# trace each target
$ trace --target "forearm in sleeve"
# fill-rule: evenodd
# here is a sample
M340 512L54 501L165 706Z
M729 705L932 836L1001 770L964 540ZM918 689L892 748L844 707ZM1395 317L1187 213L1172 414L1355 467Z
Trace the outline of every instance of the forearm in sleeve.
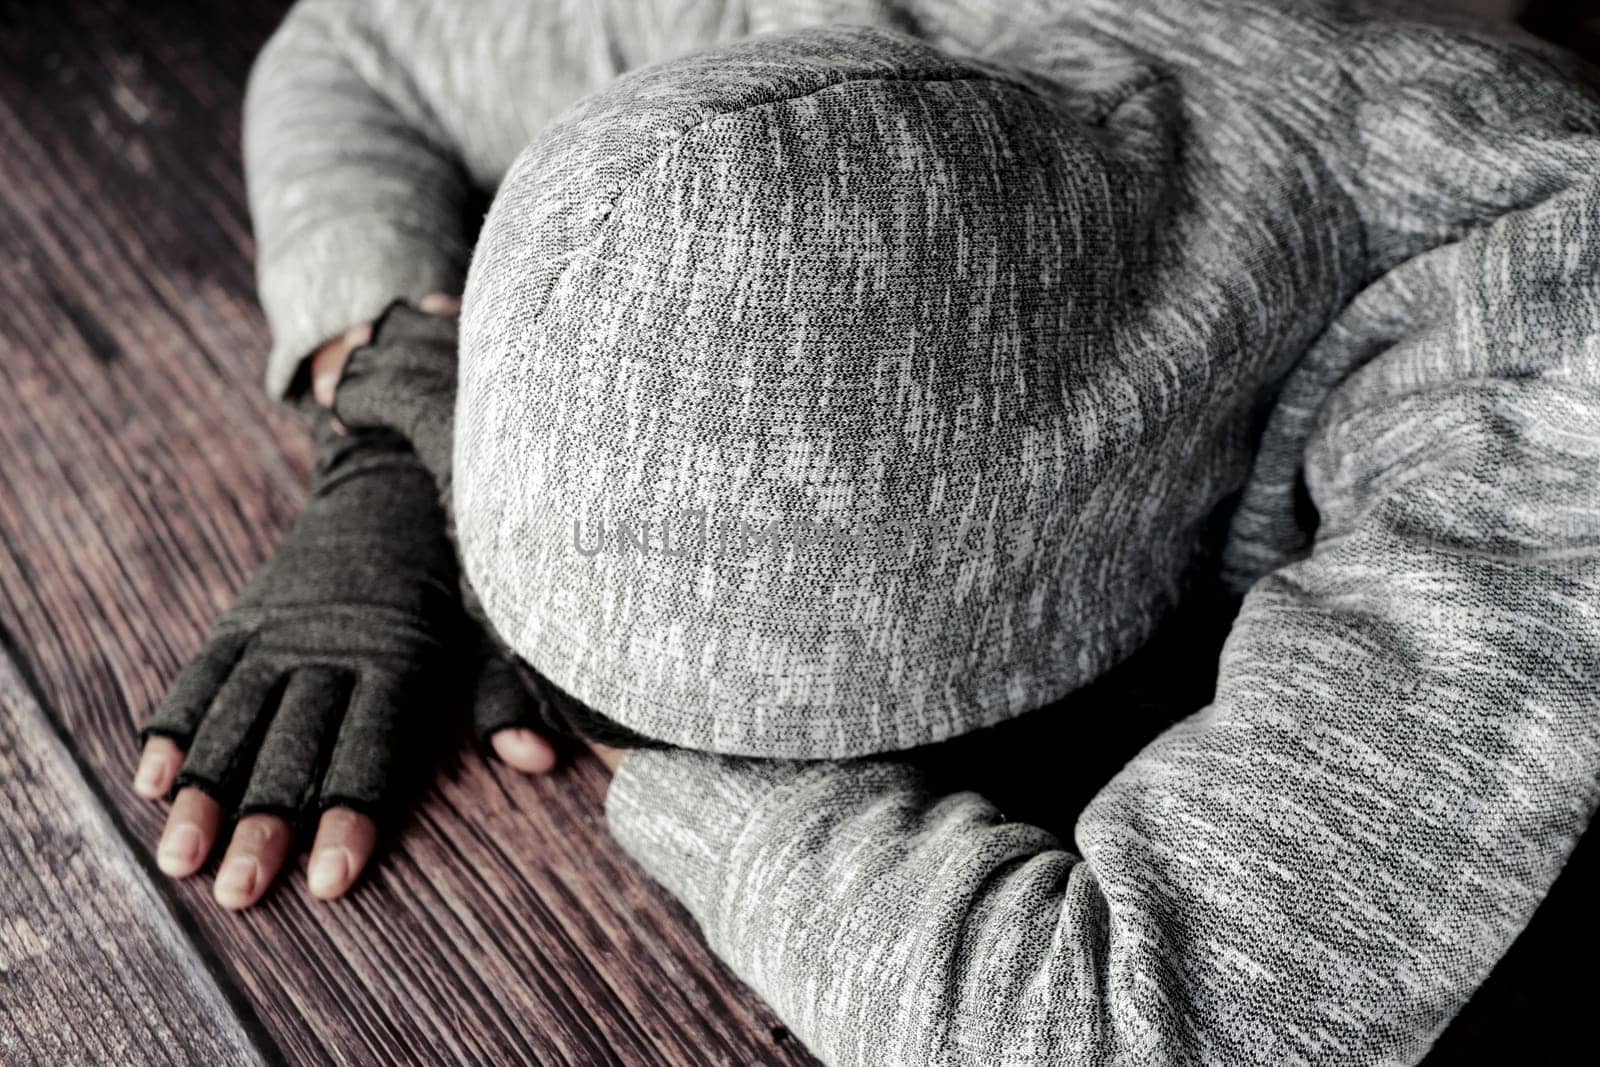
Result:
M1058 22L1079 13L1079 5L1037 0L1018 7L995 0L603 0L588 4L551 0L299 0L262 52L252 71L245 102L244 161L256 244L258 287L273 338L266 383L275 395L287 391L303 358L327 339L378 314L391 300L459 290L471 255L477 192L494 189L518 154L565 108L629 70L742 36L828 22L866 23L911 33L957 51L1002 51L1032 40L1070 44L1076 37ZM1156 19L1157 2L1134 6L1166 34L1195 39L1190 21ZM1121 7L1096 1L1081 13L1107 17Z
M1325 405L1305 453L1306 480L1322 521L1310 556L1267 575L1248 594L1223 654L1214 704L1162 735L1108 784L1079 818L1076 853L1039 830L1012 823L977 795L931 796L910 769L888 763L770 764L681 752L630 754L607 802L615 834L693 912L711 943L827 1063L1403 1063L1418 1060L1529 918L1589 821L1600 775L1600 267L1600 184L1589 180L1404 265L1358 297L1357 319L1395 329L1347 341L1378 350Z
M739 0L640 0L577 4L545 0L301 0L268 43L252 71L245 107L245 166L256 239L259 292L273 335L267 387L280 396L289 387L301 360L322 342L376 315L395 297L417 299L431 291L458 292L470 257L474 192L493 188L516 155L564 107L628 69L745 31Z

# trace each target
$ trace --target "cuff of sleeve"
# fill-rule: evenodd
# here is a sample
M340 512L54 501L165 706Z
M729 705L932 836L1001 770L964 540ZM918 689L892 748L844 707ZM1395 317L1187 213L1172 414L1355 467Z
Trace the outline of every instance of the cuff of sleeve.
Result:
M763 800L781 785L788 763L736 758L678 749L630 751L623 759L611 783L606 800L607 821L614 836L638 863L686 906L710 938L711 924L722 892L726 863L746 825Z
M273 338L265 382L269 394L282 400L288 393L303 362L322 344L356 325L376 319L396 298L416 301L433 292L458 293L462 285L464 257L442 255L438 243L415 240L404 234L371 234L336 226L325 228L297 243L292 255L282 254L263 260L258 272L260 295ZM315 271L305 270L305 264L316 264Z

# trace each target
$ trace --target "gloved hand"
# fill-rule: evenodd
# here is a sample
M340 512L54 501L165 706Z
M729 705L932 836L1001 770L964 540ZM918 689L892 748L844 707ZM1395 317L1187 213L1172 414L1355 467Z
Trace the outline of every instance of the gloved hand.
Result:
M434 482L409 445L391 430L336 433L325 410L313 414L317 458L313 489L305 510L272 559L217 622L205 647L181 675L149 723L135 790L152 799L178 789L156 859L166 873L183 878L201 868L227 816L239 819L214 888L218 903L237 909L258 901L287 858L294 828L319 817L309 879L312 894L333 898L350 887L375 848L379 822L397 813L422 758L453 725L450 713L471 692L481 721L511 722L529 718L534 697L462 609L454 557Z
M454 402L456 393L458 320L455 316L426 313L396 300L374 321L369 342L351 351L332 395L332 410L339 421L353 431L394 430L407 440L432 474L444 504L453 542L453 516L449 515ZM485 743L501 730L526 728L548 739L568 732L558 719L541 714L542 703L528 694L526 683L507 648L484 615L470 586L461 582L461 604L484 635L476 699L473 703L475 731Z
M390 304L372 325L369 342L351 350L331 398L334 416L351 430L391 429L407 440L435 479L448 512L450 500L453 422L458 360L458 319L455 315L429 314L399 300Z
M457 389L458 321L453 315L432 313L396 300L327 373L318 394L345 426L358 429L391 429L410 441L439 484L446 511L450 513L454 408ZM510 763L503 742L518 734L548 741L584 742L612 768L620 757L617 748L658 747L660 743L614 723L552 687L541 699L517 698L527 684L512 655L486 618L471 587L462 580L462 603L486 636L486 662L474 706L476 730ZM447 297L425 298L421 307L454 308L459 304ZM454 543L453 513L449 525Z
M381 431L340 436L320 413L314 417L318 459L311 496L297 522L271 559L215 624L206 648L184 669L144 732L171 738L187 751L176 785L195 785L235 814L270 812L303 821L335 803L382 819L413 760L442 727L449 686L444 683L470 637L457 597L456 565L431 479L407 444L395 434Z

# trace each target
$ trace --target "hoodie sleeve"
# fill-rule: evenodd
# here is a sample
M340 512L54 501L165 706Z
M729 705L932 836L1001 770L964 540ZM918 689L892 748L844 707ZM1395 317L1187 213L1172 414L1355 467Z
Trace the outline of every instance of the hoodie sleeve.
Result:
M1593 101L1509 72L1500 82L1444 74L1452 65L1429 39L1416 63L1392 63L1393 91L1356 111L1361 150L1349 187L1381 264L1324 343L1345 346L1353 360L1309 422L1298 464L1319 519L1308 553L1265 574L1251 587L1222 654L1214 704L1163 734L1099 792L1077 821L1076 850L971 794L934 796L911 769L889 762L782 764L683 752L637 752L625 758L607 801L612 828L629 851L688 906L712 944L826 1063L1406 1063L1418 1060L1528 920L1591 818L1600 781L1600 154Z
M300 0L265 47L252 70L245 103L244 157L251 212L256 236L258 286L273 338L267 374L268 389L281 397L290 386L301 360L326 339L375 315L396 297L418 298L432 291L459 292L470 256L476 193L493 188L518 152L565 106L630 68L745 31L740 0L611 0L581 4L536 0Z

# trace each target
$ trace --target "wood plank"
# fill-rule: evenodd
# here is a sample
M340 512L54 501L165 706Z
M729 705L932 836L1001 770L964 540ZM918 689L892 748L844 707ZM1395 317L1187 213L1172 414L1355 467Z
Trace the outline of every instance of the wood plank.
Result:
M73 737L80 761L138 842L154 843L162 813L130 793L135 727L294 515L309 463L303 432L258 391L266 334L253 298L250 239L238 166L238 107L243 78L282 5L147 5L91 0L76 5L8 5L0 22L0 624L24 655L51 713ZM210 905L207 881L160 889L215 951L224 981L239 989L280 1052L293 1062L808 1063L770 1014L709 955L685 914L650 885L605 836L599 808L605 778L591 762L534 782L465 753L451 761L363 888L338 905L312 905L300 889L301 871L259 911L233 918ZM82 908L34 888L24 911L1 895L0 949L12 971L1 973L0 1058L134 1062L163 1048L219 1051L206 1062L233 1062L223 1036L246 1024L230 1006L194 1012L193 1033L172 1026L181 998L159 1002L142 1034L125 1019L102 1022L84 989L116 1002L122 984L174 974L173 988L204 995L185 950L157 924L98 946L49 939L82 954L82 965L15 995L10 976L41 966L45 907ZM102 822L91 836L31 785L60 759L0 723L0 840L52 869L25 868L38 885L116 886L84 871L121 869ZM101 910L93 922L158 921L164 906L136 877L127 915ZM82 1021L81 1046L56 1046L49 1030L63 1018ZM1594 922L1555 926L1551 940L1581 929L1584 955L1595 946ZM1581 914L1589 893L1561 898ZM87 819L79 792L65 810Z
M264 1063L259 1025L228 1001L212 967L183 930L147 871L121 836L9 660L0 653L0 872L0 989L0 1062L17 1065L74 1063L251 1065Z
M74 5L14 5L0 24L0 475L0 619L90 772L143 849L155 842L163 812L131 794L135 728L288 523L302 498L309 457L302 430L258 389L267 335L253 298L250 240L238 162L240 93L250 59L276 20L279 5L138 5L98 0ZM209 876L167 890L211 946L284 1055L293 1062L802 1063L808 1059L760 1003L713 959L688 919L612 845L601 820L604 774L591 761L536 782L463 753L451 762L362 888L339 904L314 904L303 891L303 867L257 911L230 917L209 902Z

